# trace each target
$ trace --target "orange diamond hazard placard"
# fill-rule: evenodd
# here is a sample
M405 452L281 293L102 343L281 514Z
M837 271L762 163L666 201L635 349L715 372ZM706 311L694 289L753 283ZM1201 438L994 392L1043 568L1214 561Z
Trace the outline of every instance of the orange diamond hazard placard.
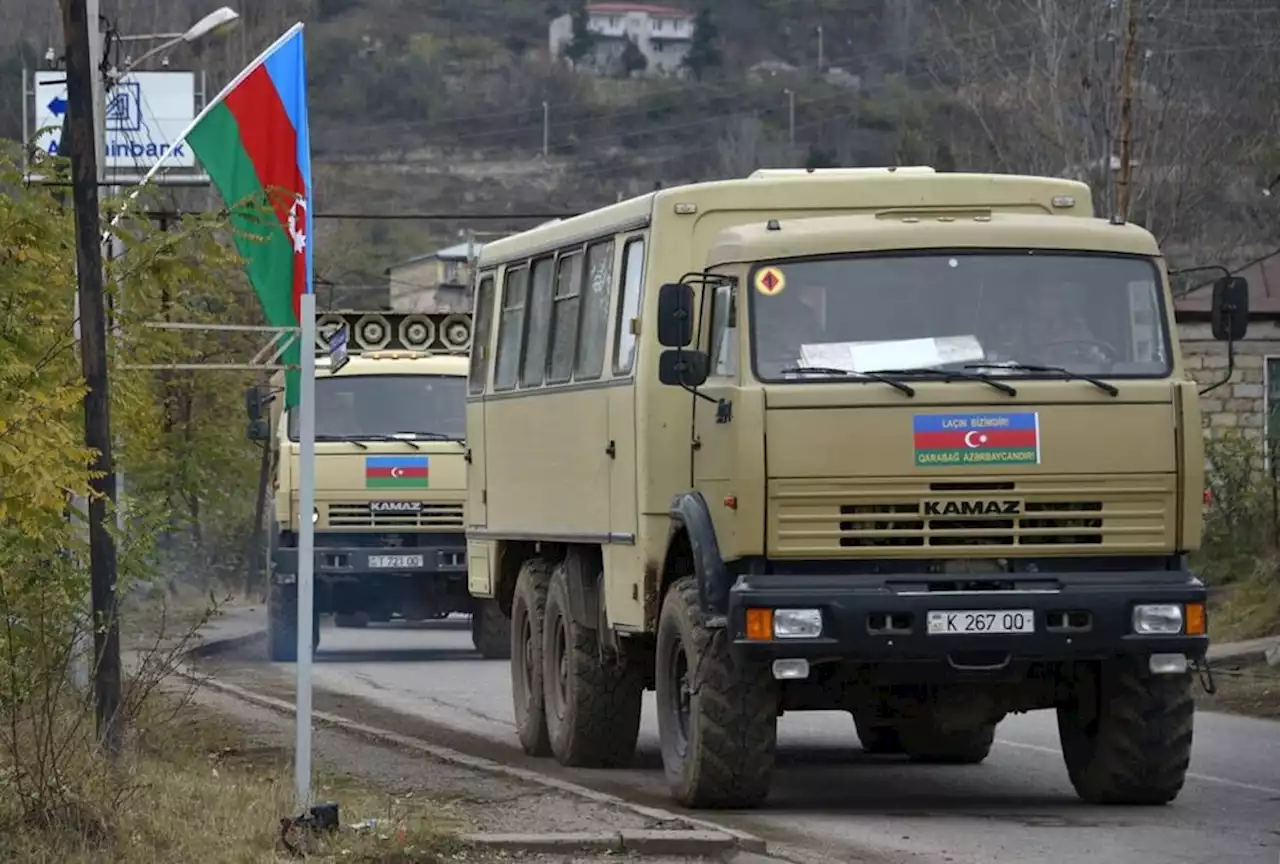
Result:
M767 296L772 296L778 294L785 288L786 280L781 270L775 267L766 267L756 272L754 283L758 292Z

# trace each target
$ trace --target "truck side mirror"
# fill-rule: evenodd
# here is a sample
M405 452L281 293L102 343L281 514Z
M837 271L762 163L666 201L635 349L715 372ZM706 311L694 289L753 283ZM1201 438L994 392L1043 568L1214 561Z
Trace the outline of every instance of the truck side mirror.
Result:
M1247 332L1249 315L1249 283L1244 277L1224 277L1216 280L1213 286L1211 317L1211 328L1214 338L1220 341L1234 341L1242 339Z
M264 419L267 404L272 400L268 390L260 385L254 385L247 388L245 392L245 408L247 416L251 423Z
M667 348L686 348L692 342L693 330L693 290L687 283L667 283L660 286L658 301L658 343Z
M247 428L246 435L247 439L251 441L265 441L269 440L270 434L269 424L266 418L261 417L250 420Z
M681 386L687 388L695 388L706 382L709 370L709 359L707 354L701 351L679 350L668 350L661 353L659 360L659 379L662 384L670 386Z

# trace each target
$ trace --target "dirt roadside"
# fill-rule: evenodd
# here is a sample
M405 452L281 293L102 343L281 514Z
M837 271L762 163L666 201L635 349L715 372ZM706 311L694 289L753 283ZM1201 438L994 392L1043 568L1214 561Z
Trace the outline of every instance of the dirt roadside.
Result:
M381 834L383 847L392 847L401 824L428 821L433 832L432 843L415 855L401 847L394 856L356 858L361 861L405 864L412 862L465 861L480 864L503 861L550 862L644 861L659 864L723 861L744 864L777 860L740 852L728 852L712 857L628 853L624 851L575 853L567 847L559 852L534 853L463 846L458 837L474 834L493 835L531 834L596 835L687 828L643 817L624 809L611 807L506 778L497 777L372 742L340 730L317 725L313 737L313 754L317 770L316 799L321 802L337 801L344 826L372 819L381 820L372 833ZM216 715L239 732L241 751L257 754L264 770L271 771L286 788L291 785L294 726L290 718L201 687L192 698L200 713ZM368 812L352 810L354 802L341 797L357 789L353 800L367 808L380 796L383 802ZM274 822L290 812L245 815Z
M313 861L353 861L365 864L423 864L454 861L488 864L507 861L554 862L642 861L663 864L723 861L735 864L765 864L782 860L746 851L728 834L696 831L685 821L579 795L443 759L317 721L313 730L314 800L339 804L340 829L313 837L294 829L288 837L305 841L306 858ZM151 840L161 816L152 816L140 830L127 818L128 854L118 860L191 861L186 849L207 845L197 860L229 863L288 860L291 856L279 838L281 820L298 814L292 805L294 717L176 675L167 677L156 702L166 709L180 696L187 704L157 727L163 733L138 751L136 769L147 777L135 810L154 810L178 821L186 810L202 811L222 825L183 841L183 855ZM136 663L153 646L211 671L200 655L261 654L260 608L231 603L210 620L203 620L200 602L162 614L136 615L125 635L126 654ZM317 690L316 712L333 708ZM178 644L197 626L201 634L193 642ZM277 694L292 702L293 691Z
M1210 696L1197 687L1196 692L1197 705L1203 710L1227 712L1271 720L1280 720L1280 666L1270 666L1256 653L1215 660L1210 667L1216 692Z

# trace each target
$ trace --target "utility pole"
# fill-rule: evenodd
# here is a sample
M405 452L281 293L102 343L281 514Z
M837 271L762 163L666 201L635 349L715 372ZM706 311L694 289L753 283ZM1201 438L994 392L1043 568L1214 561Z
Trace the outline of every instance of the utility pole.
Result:
M788 135L789 145L794 148L795 142L795 91L787 87L784 91L788 98Z
M96 0L62 0L66 54L70 151L74 210L82 371L88 388L84 400L86 446L97 452L91 486L93 493L88 505L92 613L94 630L94 686L97 730L100 741L109 754L118 753L122 742L119 711L122 686L118 621L116 613L116 549L106 524L108 501L114 505L116 494L110 425L105 299L98 191L100 171L99 103L95 103L97 67L92 46L101 44Z
M549 102L544 100L542 103L543 121L542 154L544 160L548 158L549 154Z
M820 75L823 72L825 63L824 52L824 26L820 24L816 26L817 44L817 70Z
M1115 221L1127 221L1129 214L1132 153L1132 108L1133 80L1136 73L1137 57L1137 37L1140 0L1128 0L1128 9L1125 46L1120 86L1119 146L1120 156L1117 206L1115 216Z

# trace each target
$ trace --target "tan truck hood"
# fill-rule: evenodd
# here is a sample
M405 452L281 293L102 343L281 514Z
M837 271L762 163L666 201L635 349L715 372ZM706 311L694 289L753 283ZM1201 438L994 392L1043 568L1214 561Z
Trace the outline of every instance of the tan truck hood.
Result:
M1059 382L1053 399L1033 400L1031 393L1050 393L1043 382L1017 384L1020 398L1011 399L993 391L991 399L948 405L917 388L917 399L889 393L822 396L819 388L771 389L766 395L766 429L768 554L784 556L957 557L998 554L1154 554L1174 548L1178 511L1176 419L1169 386L1123 385L1121 397L1111 397L1081 382L1071 382L1072 400Z
M462 529L466 482L464 447L458 442L417 442L418 451L403 444L368 444L367 451L345 442L316 442L316 505L320 515L317 530L408 529L445 531ZM299 500L299 447L290 447L289 464L291 513L296 514Z

